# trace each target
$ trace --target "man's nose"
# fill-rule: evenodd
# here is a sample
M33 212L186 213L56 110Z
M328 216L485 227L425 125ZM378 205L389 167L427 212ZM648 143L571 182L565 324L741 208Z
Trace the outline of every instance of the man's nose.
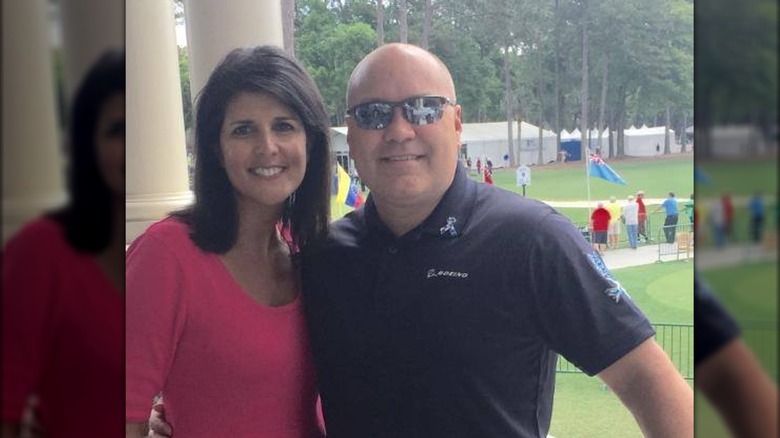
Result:
M389 125L384 129L383 136L384 140L400 143L407 141L416 137L415 127L407 120L403 113L403 109L399 106L394 108L393 117Z

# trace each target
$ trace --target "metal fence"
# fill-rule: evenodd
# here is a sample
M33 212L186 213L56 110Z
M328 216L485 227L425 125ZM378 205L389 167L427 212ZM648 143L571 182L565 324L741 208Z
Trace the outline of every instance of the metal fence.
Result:
M658 245L658 262L667 261L671 259L681 260L682 259L688 260L693 258L694 254L694 229L693 224L689 223L679 224L675 225L661 226L658 228L655 239Z
M685 379L693 380L694 372L694 335L693 324L682 324L654 323L653 326L655 330L655 339L671 359L675 366ZM557 365L556 372L561 373L582 373L581 370L561 356L559 356Z
M676 368L686 380L694 380L694 324L653 323L656 332L655 339L671 359ZM742 338L760 361L769 375L777 380L778 364L777 346L778 338L778 329L775 322L746 322L741 324ZM583 373L577 367L559 355L556 369L557 373Z
M663 235L663 225L665 217L662 213L648 213L645 222L645 236L639 236L639 245L648 244L654 244L659 242L658 237ZM618 248L629 248L629 242L625 224L621 223L618 241ZM590 222L574 222L574 225L578 228L585 239L591 243ZM687 218L680 216L681 226L690 225Z

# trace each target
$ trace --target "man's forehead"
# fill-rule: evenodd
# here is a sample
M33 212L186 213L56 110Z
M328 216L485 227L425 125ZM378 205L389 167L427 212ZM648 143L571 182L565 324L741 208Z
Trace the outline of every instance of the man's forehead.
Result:
M445 85L446 81L441 80L441 76L432 70L408 69L394 67L390 69L368 69L363 71L360 77L353 81L349 94L350 105L376 100L399 101L415 96L430 95L443 95L452 99L451 93Z

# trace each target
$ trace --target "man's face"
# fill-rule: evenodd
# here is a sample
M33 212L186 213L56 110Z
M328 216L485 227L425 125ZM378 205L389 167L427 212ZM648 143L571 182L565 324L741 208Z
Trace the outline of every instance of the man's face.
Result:
M381 130L373 130L360 128L353 117L347 118L348 134L347 139L351 156L363 181L369 186L375 199L381 203L389 203L400 206L423 206L431 202L437 202L452 182L456 168L461 129L460 106L444 105L442 119L423 125L414 125L405 119L401 108L395 107L392 122ZM361 103L376 101L398 102L416 96L437 95L453 100L454 91L441 76L447 73L430 59L400 53L383 53L382 57L375 58L371 64L366 66L365 74L351 90L348 104L350 108Z

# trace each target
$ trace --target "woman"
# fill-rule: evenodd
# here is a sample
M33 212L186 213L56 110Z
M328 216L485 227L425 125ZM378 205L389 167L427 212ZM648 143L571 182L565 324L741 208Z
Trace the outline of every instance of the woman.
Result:
M122 429L124 359L124 276L125 58L123 52L110 52L103 55L86 75L75 96L70 118L69 134L68 205L28 224L7 242L3 256L2 321L2 405L3 437L18 436L26 401L33 394L38 401L36 415L47 436L58 437L81 436L87 423L94 436L116 436Z
M215 69L198 99L196 129L195 205L155 224L133 242L127 253L127 301L126 436L142 436L154 395L164 394L167 420L179 437L233 436L303 438L323 436L316 408L317 390L300 301L298 271L290 255L311 248L325 236L329 221L330 154L327 112L315 84L302 67L281 49L263 47L232 50Z

